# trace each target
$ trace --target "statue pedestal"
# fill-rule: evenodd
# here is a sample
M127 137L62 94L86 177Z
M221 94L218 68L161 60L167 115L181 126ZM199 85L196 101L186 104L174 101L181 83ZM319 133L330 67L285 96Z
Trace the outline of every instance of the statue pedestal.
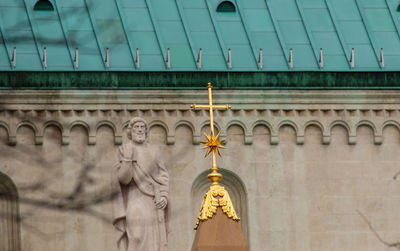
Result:
M248 245L240 225L238 221L231 220L222 210L219 206L216 213L212 218L204 221L201 221L196 231L195 239L194 240L191 251L249 251Z

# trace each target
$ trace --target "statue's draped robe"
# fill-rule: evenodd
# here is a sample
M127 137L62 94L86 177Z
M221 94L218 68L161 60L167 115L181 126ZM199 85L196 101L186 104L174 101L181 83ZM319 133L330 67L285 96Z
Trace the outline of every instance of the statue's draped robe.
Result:
M112 184L112 189L115 194L113 197L113 224L117 231L117 245L119 251L167 251L168 213L168 206L163 210L155 208L155 198L165 197L168 201L169 177L158 148L144 143L139 145L129 142L119 148L117 154L117 164L113 167Z

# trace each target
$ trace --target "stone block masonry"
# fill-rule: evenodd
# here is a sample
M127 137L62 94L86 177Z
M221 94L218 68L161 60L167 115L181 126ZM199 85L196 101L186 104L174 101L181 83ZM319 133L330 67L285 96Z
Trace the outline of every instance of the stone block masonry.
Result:
M218 164L224 177L222 183L228 190L240 217L242 226L252 251L278 250L383 250L388 246L375 235L370 226L378 233L380 238L390 244L400 240L400 231L397 226L400 201L400 91L342 91L214 90L215 103L232 105L232 111L216 111L216 126L227 141L223 159ZM18 194L19 213L21 217L19 239L22 250L113 250L115 237L111 223L110 184L109 178L116 148L127 139L124 132L130 117L141 116L149 122L149 140L161 148L171 179L170 193L172 210L171 231L169 238L169 250L189 250L194 236L193 228L202 194L208 187L201 182L208 172L209 160L203 158L204 154L198 145L208 124L206 111L190 111L190 103L205 104L207 99L203 90L79 91L10 91L0 92L0 172L14 181ZM2 218L0 226L7 229L6 219ZM1 213L8 204L2 201Z

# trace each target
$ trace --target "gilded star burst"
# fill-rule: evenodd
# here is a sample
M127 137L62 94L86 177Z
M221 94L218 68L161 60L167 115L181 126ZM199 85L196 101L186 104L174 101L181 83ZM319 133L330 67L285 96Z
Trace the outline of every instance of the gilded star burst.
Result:
M208 149L205 155L206 158L211 152L218 153L219 156L221 156L219 149L220 148L226 148L222 145L224 141L225 140L219 140L220 132L214 137L213 133L210 134L212 135L208 135L205 133L204 132L205 137L206 135L207 141L201 141L201 143L205 145L200 149Z

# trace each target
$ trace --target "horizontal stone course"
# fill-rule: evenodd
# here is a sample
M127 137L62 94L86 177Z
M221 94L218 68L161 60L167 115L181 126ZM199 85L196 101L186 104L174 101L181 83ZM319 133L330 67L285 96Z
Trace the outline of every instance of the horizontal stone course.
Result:
M234 111L216 112L217 127L227 142L217 163L224 175L223 184L230 191L233 202L242 219L241 223L253 251L278 250L334 250L385 250L385 245L377 239L360 213L364 216L384 240L391 242L400 241L400 234L397 226L400 203L399 177L395 176L400 170L400 133L398 124L400 117L394 111L400 110L396 96L400 93L372 92L359 91L344 93L309 93L295 92L282 94L281 98L277 92L259 92L271 98L255 105L252 99L227 98L232 92L216 92L216 97L236 107ZM114 164L115 152L119 144L125 140L124 126L131 116L142 116L150 122L149 141L161 148L171 179L170 197L171 209L171 233L169 237L170 250L189 250L194 236L193 230L203 192L209 185L206 175L210 166L210 159L204 159L204 152L197 144L205 138L201 133L207 131L207 113L187 109L191 103L205 103L192 92L178 94L158 93L160 101L145 104L145 92L120 93L80 94L74 92L58 93L65 97L48 102L48 91L31 98L15 91L6 99L7 93L0 93L0 172L8 176L15 184L18 192L21 223L21 246L27 251L40 249L45 251L92 250L91 241L98 250L114 250L115 237L111 223L111 206L109 200L110 174ZM232 94L244 98L248 93L244 92ZM125 96L122 103L118 104L118 95ZM319 95L332 96L322 102ZM41 233L48 241L41 241ZM180 94L183 99L175 100ZM376 139L380 134L382 141Z

